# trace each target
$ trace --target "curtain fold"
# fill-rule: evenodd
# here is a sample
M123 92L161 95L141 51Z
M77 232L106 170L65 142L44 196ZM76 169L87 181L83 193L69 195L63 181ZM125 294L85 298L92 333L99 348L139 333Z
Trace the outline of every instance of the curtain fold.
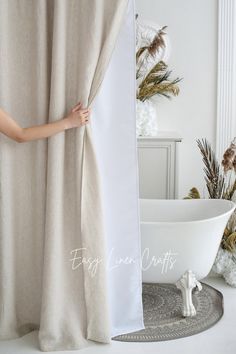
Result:
M106 267L106 248L104 234L100 182L91 129L89 125L80 129L73 129L56 135L48 139L21 144L11 141L1 134L0 139L0 267L0 339L16 338L38 328L40 349L44 351L78 349L88 345L87 339L109 343L111 334ZM43 0L31 2L24 0L5 0L0 2L0 105L24 126L41 124L59 119L66 115L71 107L80 100L84 106L92 105L101 84L126 12L128 0Z
M48 148L46 222L45 238L43 288L42 304L39 339L43 350L50 350L54 347L58 334L64 332L67 337L67 328L71 327L68 345L77 346L78 336L75 329L81 321L81 326L86 322L86 338L102 342L110 342L111 332L107 294L105 261L106 257L104 240L102 207L101 202L99 178L95 153L93 147L90 125L75 132L75 139L69 138L66 142L64 136L55 136L49 142ZM74 80L72 75L76 74L77 96L85 106L90 105L101 83L114 46L127 4L127 0L117 1L97 0L92 3L84 0L79 2L64 2L54 2L54 18L53 37L52 68L49 118L59 116L59 106L54 104L54 100L62 100L61 104L63 109L65 93L65 87L69 87L69 82L65 82L65 73L67 73L66 79ZM65 273L64 267L68 266L68 258L69 254L85 259L83 266L70 273L70 279L63 279L61 274ZM66 211L63 203L71 192L71 201L75 198L74 202L76 212L71 211L67 222L65 219ZM93 277L87 262L89 259L96 260L101 260ZM74 174L73 189L66 194L61 194L70 183L66 178ZM81 230L80 241L78 237L78 232L72 235L65 241L65 233L60 230ZM69 156L63 156L67 151L76 158L71 164L64 166ZM74 308L69 302L65 309L64 299L68 299L74 291ZM52 280L55 271L55 266L59 271L59 277L53 287ZM69 53L70 57L60 59L61 52ZM67 33L61 33L63 20L67 29ZM69 38L75 38L75 32L79 38L73 41L73 46ZM85 303L85 309L78 308L78 304ZM74 345L70 336L75 333ZM74 311L70 316L64 315L70 311ZM79 292L82 300L78 302L78 296ZM62 308L61 316L57 308ZM62 298L58 295L63 290ZM70 43L72 48L65 47ZM80 319L83 312L84 320ZM60 327L61 317L64 318ZM79 328L83 334L84 328ZM63 344L66 338L61 338ZM79 206L77 200L82 201ZM63 175L66 170L67 176ZM65 262L60 262L64 258Z

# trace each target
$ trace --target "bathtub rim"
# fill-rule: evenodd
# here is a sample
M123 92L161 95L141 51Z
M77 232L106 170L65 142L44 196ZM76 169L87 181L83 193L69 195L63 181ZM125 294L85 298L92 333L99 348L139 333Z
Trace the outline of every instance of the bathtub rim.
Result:
M198 198L200 199L193 199L193 201L201 201L205 200L209 201L218 200L222 200L227 203L232 205L231 209L226 212L219 215L204 219L191 220L181 221L142 221L140 217L140 219L140 224L147 225L168 225L179 224L177 225L185 224L189 224L202 223L208 221L212 221L218 219L227 215L228 214L232 214L236 208L236 203L230 200L222 199L221 199L220 199ZM166 202L171 201L187 201L191 202L191 200L189 199L159 199L143 198L139 198L139 200L154 200ZM141 211L141 207L141 203L139 203L139 207ZM140 216L142 215L140 211Z

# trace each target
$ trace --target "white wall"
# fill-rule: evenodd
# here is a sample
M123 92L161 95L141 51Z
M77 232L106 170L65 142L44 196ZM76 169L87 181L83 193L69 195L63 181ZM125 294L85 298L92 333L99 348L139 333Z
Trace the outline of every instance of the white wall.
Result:
M167 32L171 42L171 54L168 62L170 69L173 69L173 77L177 76L183 77L183 81L179 85L181 90L180 95L170 101L163 98L159 97L157 101L157 117L160 130L165 130L178 131L184 140L180 145L179 172L179 197L181 198L186 195L192 186L198 187L201 193L207 194L203 178L201 157L195 142L197 138L206 137L215 147L216 113L217 58L217 0L136 0L136 11L139 15L140 20L145 19L153 21L160 25L168 25Z

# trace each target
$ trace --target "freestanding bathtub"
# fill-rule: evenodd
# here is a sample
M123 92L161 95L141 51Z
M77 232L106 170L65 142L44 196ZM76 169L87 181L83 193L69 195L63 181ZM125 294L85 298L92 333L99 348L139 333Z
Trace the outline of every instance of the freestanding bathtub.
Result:
M166 200L146 199L140 199L141 242L142 258L142 278L143 282L165 283L175 283L178 288L182 291L183 299L183 316L192 316L196 314L191 297L192 291L196 286L201 291L201 285L199 281L208 275L214 262L227 221L235 208L235 204L230 201L219 199Z

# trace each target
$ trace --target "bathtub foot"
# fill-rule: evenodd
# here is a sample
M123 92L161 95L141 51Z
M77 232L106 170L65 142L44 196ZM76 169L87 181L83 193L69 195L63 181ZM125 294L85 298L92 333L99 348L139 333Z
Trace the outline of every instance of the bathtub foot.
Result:
M182 313L184 317L196 316L196 310L192 302L192 291L196 286L199 292L203 289L201 284L196 278L194 274L191 270L187 270L184 274L177 282L176 284L177 288L181 290L183 301L183 306Z

